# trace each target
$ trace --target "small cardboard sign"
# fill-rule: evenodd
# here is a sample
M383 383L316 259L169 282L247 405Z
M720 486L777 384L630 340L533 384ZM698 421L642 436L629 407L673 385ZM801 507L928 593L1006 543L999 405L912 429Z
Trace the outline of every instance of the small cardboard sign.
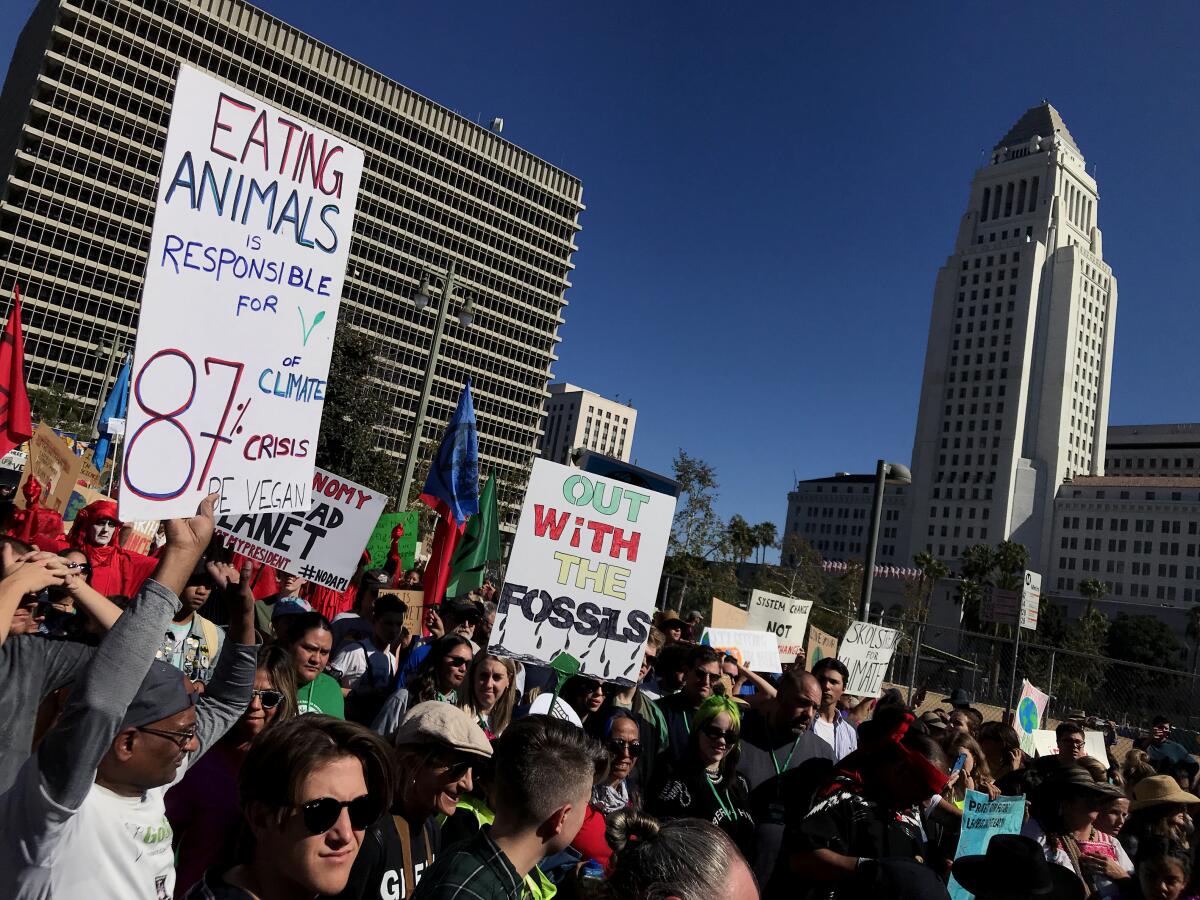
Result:
M792 660L804 647L804 637L813 601L792 598L759 590L752 590L746 627L752 630L766 631L776 635L779 655L785 659Z
M1021 692L1016 709L1016 728L1022 751L1030 755L1034 755L1034 734L1042 727L1049 696L1024 679Z
M747 611L714 597L712 601L711 627L720 629L724 628L743 629L747 627Z
M822 658L837 658L839 641L836 637L827 633L813 625L810 624L807 648L806 665L810 671Z
M424 592L420 590L382 589L377 592L378 596L388 595L397 596L405 604L406 610L404 621L404 626L408 633L419 636L422 634L425 610L424 601Z
M851 674L844 692L857 697L879 697L882 692L882 684L900 634L897 630L866 622L852 622L840 645L838 658L846 665Z
M775 635L765 631L761 631L715 628L707 628L700 642L720 652L730 654L746 669L757 672L778 673L782 671Z
M61 513L64 511L83 470L83 460L73 452L67 441L44 423L39 423L29 441L29 463L26 467L15 498L17 505L25 507L23 488L31 474L36 477L42 488L39 506Z

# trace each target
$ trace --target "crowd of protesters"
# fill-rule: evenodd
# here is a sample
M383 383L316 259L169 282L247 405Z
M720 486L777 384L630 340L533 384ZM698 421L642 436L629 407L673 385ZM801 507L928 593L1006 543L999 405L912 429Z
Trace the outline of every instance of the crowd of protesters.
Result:
M893 689L878 700L848 697L849 670L829 656L808 669L802 656L774 676L748 671L733 657L697 642L704 617L660 614L647 642L637 683L607 683L497 656L487 649L495 614L493 585L430 609L410 609L394 587L420 589L420 573L362 568L340 596L227 553L214 535L211 498L191 519L166 522L160 548L148 557L121 549L115 506L95 504L58 547L0 537L0 860L0 897L239 898L659 898L947 898L950 878L979 898L1137 898L1163 900L1194 897L1196 761L1164 718L1156 719L1147 739L1120 759L1090 757L1083 724L1065 720L1056 731L1057 753L1030 759L1009 724L986 720L961 691L916 711ZM995 836L979 855L958 856L964 804L970 793L1025 798L1021 834Z

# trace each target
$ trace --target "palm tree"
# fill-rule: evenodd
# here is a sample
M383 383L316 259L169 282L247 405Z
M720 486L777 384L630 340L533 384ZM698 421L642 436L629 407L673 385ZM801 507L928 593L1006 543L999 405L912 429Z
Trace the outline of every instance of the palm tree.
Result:
M766 550L775 548L777 540L777 527L774 522L766 521L752 527L756 547L759 551L759 562L765 562Z
M1092 578L1083 580L1079 583L1078 588L1080 595L1087 600L1087 612L1091 612L1094 604L1102 599L1108 592L1108 585L1096 579Z
M923 551L914 555L914 565L922 573L918 584L916 614L917 621L923 624L927 621L930 599L938 581L950 574L949 568L930 553Z

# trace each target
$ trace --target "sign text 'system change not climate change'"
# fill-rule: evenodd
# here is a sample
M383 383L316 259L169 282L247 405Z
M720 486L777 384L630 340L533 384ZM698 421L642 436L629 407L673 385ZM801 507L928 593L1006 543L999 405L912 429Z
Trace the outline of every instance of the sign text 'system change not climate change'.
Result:
M120 511L125 520L160 519L192 514L206 493L220 492L220 514L283 512L309 509L316 445L363 161L362 150L185 64L179 70L160 177L135 354L125 440Z

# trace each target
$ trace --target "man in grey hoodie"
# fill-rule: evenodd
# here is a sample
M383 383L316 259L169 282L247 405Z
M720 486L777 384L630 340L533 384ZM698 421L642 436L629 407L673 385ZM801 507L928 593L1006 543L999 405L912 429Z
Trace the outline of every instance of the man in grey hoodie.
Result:
M171 834L162 799L168 787L237 720L249 702L255 670L253 597L242 590L221 657L203 697L196 703L179 670L153 659L167 624L180 607L179 595L213 534L213 496L205 500L196 518L167 522L167 542L155 572L100 645L83 677L77 682L61 718L22 767L12 787L0 797L0 898L45 898L86 896L168 899L175 889Z

